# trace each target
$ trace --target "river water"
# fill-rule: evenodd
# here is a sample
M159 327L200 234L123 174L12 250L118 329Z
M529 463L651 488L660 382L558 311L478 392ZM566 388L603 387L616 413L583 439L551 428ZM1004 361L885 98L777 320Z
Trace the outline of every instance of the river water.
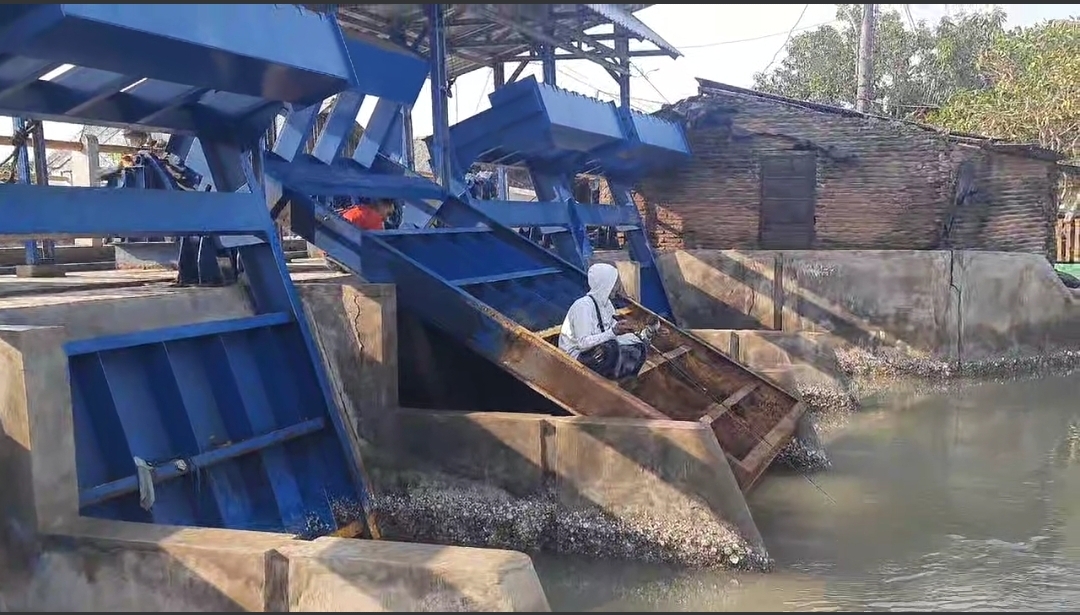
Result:
M537 558L536 566L554 610L713 611L725 610L778 611L1015 611L1080 609L1080 426L1080 376L1019 382L970 385L935 394L904 393L870 406L826 438L834 468L811 476L770 474L750 496L751 509L777 566L771 574L738 574L704 570L691 571L625 562L600 562L558 558Z

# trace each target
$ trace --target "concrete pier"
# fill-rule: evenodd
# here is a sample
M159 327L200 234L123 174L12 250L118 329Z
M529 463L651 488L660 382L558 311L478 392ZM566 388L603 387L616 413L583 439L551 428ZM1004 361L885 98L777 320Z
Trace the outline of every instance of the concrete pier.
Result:
M136 524L81 518L78 511L71 404L63 342L251 314L241 288L183 289L153 283L153 275L140 286L95 288L92 279L68 292L34 294L20 281L22 292L5 298L0 281L0 384L6 401L0 410L0 477L6 494L0 500L0 595L7 610L192 611L278 610L315 611L342 610L381 611L545 611L547 603L528 556L512 551L335 538L304 542L282 534ZM74 288L70 279L41 281L51 289Z
M753 563L769 540L760 535L715 441L694 425L679 422L559 417L545 412L478 412L400 408L399 389L419 384L399 381L397 305L394 290L299 262L294 275L338 399L352 428L352 445L364 453L390 540L379 542L334 538L303 542L278 534L118 523L77 517L69 392L62 342L252 314L241 288L172 288L170 271L78 272L56 279L0 278L0 379L6 400L0 418L0 478L6 486L0 509L0 597L8 610L546 610L547 603L527 555L516 551L549 551L708 565ZM698 337L783 384L794 386L814 405L855 404L853 382L868 373L941 377L1068 362L1080 356L1080 296L1060 283L1048 262L1020 254L944 252L679 252L662 255L660 263L677 316ZM629 292L635 289L633 264L619 263Z
M389 536L443 543L659 561L702 566L725 565L758 569L768 565L766 549L723 452L706 426L688 422L553 416L539 413L453 412L438 408L424 410L399 408L396 301L393 286L362 284L352 277L344 283L304 283L299 286L312 327L368 468L381 492L382 528Z
M957 366L982 373L996 365L1007 370L1019 364L1038 364L1052 357L1080 351L1080 293L1063 285L1048 260L1034 254L972 251L757 251L681 250L660 255L659 264L675 315L683 325L756 370L766 370L802 364L825 379L834 375L839 360L847 371L860 368L852 363L862 358L864 370L887 369L893 372L954 372ZM635 275L623 254L599 253L597 259L620 262L622 276Z
M1035 254L971 251L758 251L682 250L661 254L657 260L674 312L681 325L718 349L800 395L813 411L804 419L827 431L841 423L865 399L904 379L919 387L937 387L958 377L1009 378L1080 367L1080 293L1065 286L1047 260ZM811 442L801 440L778 459L811 466L825 462L824 451ZM600 252L596 259L618 264L623 278L637 274L624 253Z

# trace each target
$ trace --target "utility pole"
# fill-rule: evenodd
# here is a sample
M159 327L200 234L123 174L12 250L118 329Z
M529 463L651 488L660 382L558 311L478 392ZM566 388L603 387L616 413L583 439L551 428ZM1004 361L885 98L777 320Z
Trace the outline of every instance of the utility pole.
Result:
M864 4L859 44L857 66L857 83L856 110L860 112L868 112L872 97L874 42L874 37L876 17L876 4Z

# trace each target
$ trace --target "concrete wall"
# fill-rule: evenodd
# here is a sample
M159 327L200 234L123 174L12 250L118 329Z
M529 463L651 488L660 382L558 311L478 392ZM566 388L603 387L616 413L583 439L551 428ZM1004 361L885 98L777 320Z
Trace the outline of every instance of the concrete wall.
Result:
M694 156L687 164L642 185L653 244L661 249L770 249L759 241L760 176L759 163L763 156L814 151L817 162L815 249L936 249L960 183L966 195L952 225L950 246L958 248L1029 252L1053 257L1053 227L1056 220L1058 171L1053 161L993 150L989 142L948 138L932 130L911 124L826 111L809 105L780 101L745 91L714 90L675 106L689 116L688 136Z
M450 504L428 492L402 505L400 485L414 474L436 469L438 473L496 488L521 499L545 498L544 504L528 511L538 528L553 523L540 539L558 546L575 540L584 543L608 536L608 543L587 554L644 557L696 563L716 563L724 546L748 549L763 558L766 551L728 462L711 432L697 423L551 416L536 414L403 409L395 407L397 361L395 343L396 302L392 287L352 283L300 285L323 355L336 364L329 369L365 454L365 462L379 489L395 492L388 500L395 507L386 527L406 532L424 531L429 539L525 549L542 548L527 537L500 542L493 527L476 521L495 506L470 496L475 486L458 490ZM595 519L611 532L593 531L591 536L571 536L576 532L590 532L584 525L573 526L574 520ZM349 383L360 371L368 371L366 387ZM450 371L452 366L426 365L429 369ZM474 525L485 526L470 534L463 528ZM623 551L611 551L613 543L626 545ZM480 360L459 354L458 361ZM432 527L431 516L443 519Z
M1080 311L1077 294L1063 285L1046 259L1032 254L965 251L723 251L697 250L663 254L659 261L676 316L687 329L747 329L829 333L852 345L884 341L941 359L975 361L1004 357L1026 357L1080 348Z
M114 259L114 246L86 246L68 245L56 247L56 259L58 264L110 261ZM21 247L0 248L0 267L17 265L25 263L25 248Z
M121 523L79 517L70 400L63 343L70 339L120 333L251 313L238 289L190 289L156 292L131 289L126 296L24 297L30 305L0 307L0 324L0 338L0 484L5 485L0 505L0 600L9 610L195 611L275 610L324 611L332 610L399 611L547 610L547 602L527 555L505 551L333 538L304 542L279 534Z
M388 411L398 407L397 306L394 285L362 284L352 275L336 283L314 283L298 285L306 313L339 403L344 410L358 437L372 438L367 421L377 420Z
M764 552L765 546L723 452L710 430L694 422L576 417L557 417L529 414L486 412L458 412L400 409L379 420L376 441L397 456L398 463L418 459L451 474L493 485L522 498L552 489L557 500L570 511L594 509L643 531L642 523L667 523L672 534L683 532L681 540L694 537L695 529L705 533L707 524L718 520L731 525L754 547Z
M830 333L797 331L766 331L710 329L696 329L691 332L734 359L756 371L771 378L789 390L802 391L818 388L843 389L848 378L837 359L837 351L843 347L843 341Z
M0 325L62 326L65 339L82 339L176 326L183 324L251 316L252 310L245 294L239 287L209 288L169 288L160 286L142 288L118 288L48 295L0 298Z

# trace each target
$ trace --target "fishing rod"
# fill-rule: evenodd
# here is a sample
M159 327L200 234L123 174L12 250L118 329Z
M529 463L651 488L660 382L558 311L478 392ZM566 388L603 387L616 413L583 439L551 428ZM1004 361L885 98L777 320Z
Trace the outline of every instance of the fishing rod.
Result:
M716 396L713 392L674 361L668 361L664 364L671 366L686 383L697 388L717 405L724 406L723 400ZM640 332L634 334L646 344L647 348L663 357L664 353L652 343L652 336L660 330L661 323L658 319L654 319ZM799 474L826 497L832 504L836 504L835 500L815 481L803 470ZM771 447L776 447L776 443L770 442L765 436L761 436L755 433L751 425L747 424L746 431L753 437Z

